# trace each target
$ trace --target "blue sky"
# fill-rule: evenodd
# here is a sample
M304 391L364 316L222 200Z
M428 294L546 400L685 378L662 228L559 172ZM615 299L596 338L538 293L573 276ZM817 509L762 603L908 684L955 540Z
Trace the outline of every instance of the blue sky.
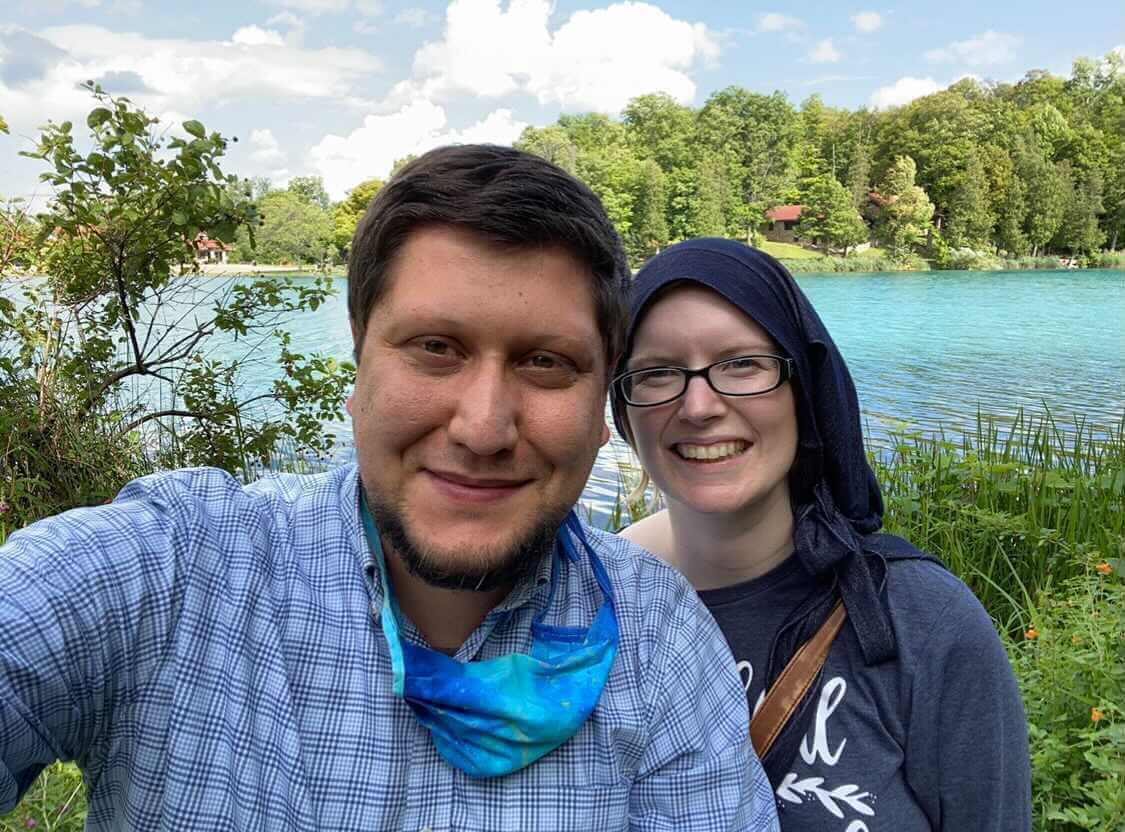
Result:
M1067 5L1036 0L950 0L896 4L817 2L790 5L768 2L581 2L537 0L261 0L254 2L123 0L5 0L0 11L0 110L13 134L0 137L0 195L44 198L37 163L16 157L46 119L80 121L92 102L75 84L90 77L142 104L172 130L187 117L238 138L226 168L243 176L268 176L280 185L295 175L321 174L335 199L364 178L386 175L394 159L450 141L513 141L525 126L551 124L560 112L600 111L615 115L633 95L662 90L685 104L700 106L711 92L734 83L765 94L780 89L796 104L816 91L833 107L893 107L967 76L1012 82L1034 67L1066 75L1073 59L1125 48L1125 14L1118 0Z

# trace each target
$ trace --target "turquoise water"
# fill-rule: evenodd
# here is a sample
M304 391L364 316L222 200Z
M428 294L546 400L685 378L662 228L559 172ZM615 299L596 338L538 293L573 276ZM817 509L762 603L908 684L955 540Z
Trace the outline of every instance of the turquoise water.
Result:
M1046 406L1064 428L1080 415L1100 424L1116 423L1125 413L1125 271L1021 271L980 273L955 272L801 275L796 278L819 312L848 363L856 384L870 442L880 444L893 429L908 426L927 430L973 425L977 410L1004 419L1021 407L1039 413ZM327 352L340 358L351 357L351 342L344 295L346 283L338 280L339 294L329 303L288 323L296 352ZM584 498L598 514L613 501L617 488L617 464L631 460L628 448L616 437L602 452ZM336 456L340 461L351 458L350 426L340 424L335 432L341 439ZM248 386L265 386L275 371L265 355L258 370ZM230 281L212 278L196 284L199 293L220 291ZM254 341L246 338L219 350L228 356L244 352Z
M796 278L824 321L848 363L856 384L870 442L880 444L895 429L907 425L925 430L973 425L977 410L1004 419L1021 407L1039 413L1046 406L1064 428L1078 415L1105 424L1117 422L1125 412L1125 271L1023 271L984 273L955 272L801 275ZM349 357L351 349L342 281L341 292L331 303L291 323L295 348ZM584 498L599 515L617 494L617 463L631 461L630 451L616 435L601 455ZM350 429L340 425L339 459L351 457Z

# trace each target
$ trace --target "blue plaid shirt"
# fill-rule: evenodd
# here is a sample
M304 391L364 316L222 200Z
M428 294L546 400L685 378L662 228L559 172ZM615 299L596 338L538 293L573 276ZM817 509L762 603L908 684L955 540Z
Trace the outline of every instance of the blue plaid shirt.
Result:
M392 695L390 659L379 621L381 590L358 513L356 468L346 467L321 475L276 477L245 487L217 469L184 470L145 477L126 486L113 505L79 510L42 521L14 534L0 552L0 813L8 812L41 769L55 759L76 760L85 772L89 802L88 829L359 830L776 830L772 790L749 746L745 697L719 630L685 581L672 570L619 538L593 530L588 532L615 585L621 634L619 652L598 707L574 738L530 767L503 778L478 781L445 764L406 703ZM550 557L540 571L515 588L463 645L456 658L467 662L530 649L530 621L546 600ZM547 623L587 627L601 599L587 560L564 568ZM405 637L421 639L408 624Z

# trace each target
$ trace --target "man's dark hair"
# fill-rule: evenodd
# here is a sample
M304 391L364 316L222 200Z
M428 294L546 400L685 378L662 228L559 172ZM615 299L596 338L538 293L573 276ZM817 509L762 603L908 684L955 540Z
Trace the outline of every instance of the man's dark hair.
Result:
M610 371L623 348L626 326L629 272L623 246L598 197L584 184L551 162L516 149L492 145L445 146L426 153L403 167L376 195L359 224L353 238L348 266L348 310L355 337L355 354L358 362L369 315L388 289L390 272L395 258L410 233L426 225L446 225L470 231L485 240L501 245L522 246L559 245L590 269L597 319Z

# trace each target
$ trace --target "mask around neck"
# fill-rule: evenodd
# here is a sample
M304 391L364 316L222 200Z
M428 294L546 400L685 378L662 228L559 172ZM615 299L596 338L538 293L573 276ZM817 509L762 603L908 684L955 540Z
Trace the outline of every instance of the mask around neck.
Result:
M400 637L401 617L389 584L381 540L362 495L360 505L367 541L376 560L383 591L381 622L392 660L394 694L403 698L429 733L440 756L452 766L475 778L499 777L523 769L574 736L598 703L616 655L619 636L612 587L604 568L588 541L572 510L557 534L553 554L549 600L533 621L531 654L511 654L483 661L463 663L430 648L405 641ZM568 569L581 560L572 537L577 539L587 556L605 600L588 628L555 627L542 623L551 605L564 559Z

